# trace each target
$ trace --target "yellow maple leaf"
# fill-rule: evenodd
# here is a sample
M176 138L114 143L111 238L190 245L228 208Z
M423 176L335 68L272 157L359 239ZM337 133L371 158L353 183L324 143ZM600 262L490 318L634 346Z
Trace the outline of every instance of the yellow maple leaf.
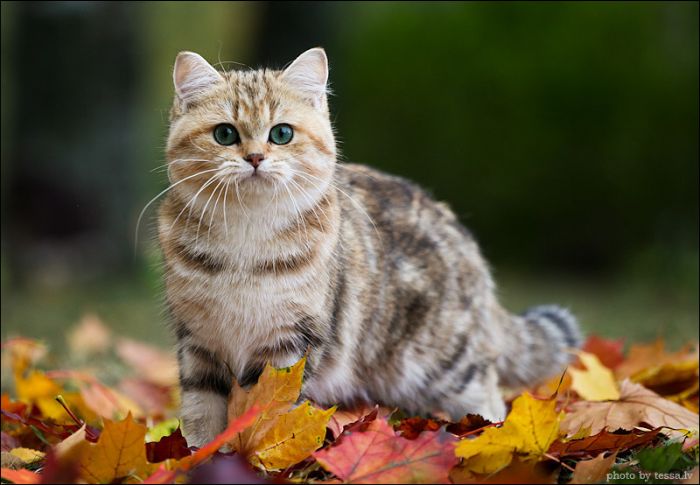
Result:
M85 451L80 462L80 476L89 483L112 483L118 480L122 481L126 478L146 477L151 467L146 461L145 441L146 427L134 421L130 413L123 421L113 422L105 419L105 426L96 445L90 444Z
M478 437L474 439L465 439L459 442L456 449L456 455L465 459L461 466L467 471L479 474L489 474L497 472L510 464L515 454L519 455L523 461L539 460L547 451L552 443L559 435L559 425L562 414L557 414L555 410L555 399L543 400L536 399L527 392L514 400L512 410L501 428L488 428Z
M40 451L28 448L19 447L12 449L9 453L23 461L26 464L30 464L41 460L45 458L45 453Z
M228 407L228 420L231 422L242 415L256 403L261 406L262 411L252 426L237 436L231 444L232 448L239 453L248 454L257 448L260 441L274 423L276 418L290 409L299 398L305 363L305 357L289 368L277 369L268 364L259 378L258 383L248 391L242 389L238 383L234 383Z
M620 397L620 392L614 376L611 370L602 365L600 361L596 355L579 350L578 355L586 370L581 370L569 367L568 371L572 378L572 383L571 388L577 392L582 398L588 401L597 401L618 400Z
M254 465L261 466L267 470L278 470L286 468L301 461L323 445L326 433L326 427L331 416L335 411L335 407L325 410L317 409L307 401L288 413L281 415L275 424L261 440L255 453L251 458Z
M323 444L327 424L335 409L321 410L314 407L307 401L294 408L300 394L306 358L302 358L299 362L288 368L276 369L268 364L261 375L257 384L248 391L244 390L235 382L228 408L229 423L242 415L255 404L262 410L253 424L234 438L230 443L231 448L247 457L256 466L270 470L278 470L295 464L308 457Z

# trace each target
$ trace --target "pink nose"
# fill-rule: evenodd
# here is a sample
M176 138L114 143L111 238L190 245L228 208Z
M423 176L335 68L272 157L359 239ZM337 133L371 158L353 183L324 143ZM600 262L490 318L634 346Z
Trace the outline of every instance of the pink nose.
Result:
M260 164L264 159L264 155L260 153L255 153L251 154L248 154L244 159L253 166L253 167L257 169Z

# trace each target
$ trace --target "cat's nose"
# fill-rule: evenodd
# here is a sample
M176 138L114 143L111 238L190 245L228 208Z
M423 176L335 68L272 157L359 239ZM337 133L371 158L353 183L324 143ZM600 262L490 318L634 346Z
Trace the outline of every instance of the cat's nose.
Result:
M260 153L251 153L253 154L248 154L244 159L249 163L255 168L257 169L260 164L264 159L264 155Z

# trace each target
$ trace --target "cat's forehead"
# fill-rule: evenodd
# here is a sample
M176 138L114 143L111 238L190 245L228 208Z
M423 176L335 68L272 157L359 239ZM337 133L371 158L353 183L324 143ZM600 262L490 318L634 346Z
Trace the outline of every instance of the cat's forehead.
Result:
M279 71L263 70L235 70L225 73L226 89L222 94L231 104L233 118L240 119L266 117L273 116L274 112L278 110L285 94L279 79Z

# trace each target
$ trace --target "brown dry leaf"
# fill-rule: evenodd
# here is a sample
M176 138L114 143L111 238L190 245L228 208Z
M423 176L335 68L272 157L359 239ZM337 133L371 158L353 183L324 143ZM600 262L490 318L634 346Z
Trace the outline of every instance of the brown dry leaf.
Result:
M171 353L163 351L153 346L132 340L123 338L118 340L116 347L116 351L120 358L132 367L140 377L145 379L155 384L165 387L172 387L178 385L178 369L176 357Z
M80 321L68 334L66 338L71 353L80 356L87 356L104 353L110 348L112 338L111 332L105 324L95 314L86 314Z
M697 407L696 403L699 389L699 366L700 362L696 357L687 360L665 364L648 368L634 374L630 379L638 383L672 401L680 404L697 413Z
M660 396L638 384L625 380L621 385L621 396L619 401L599 402L592 402L582 401L571 404L561 424L562 431L569 436L575 435L583 428L587 428L591 434L596 434L604 430L613 431L620 429L630 430L641 424L647 424L653 428L664 427L678 430L693 429L698 429L698 415L677 404L670 401Z
M578 462L575 469L570 484L587 484L604 482L608 473L615 462L617 451L605 458L605 452L592 459Z
M146 477L151 468L146 459L145 441L146 427L135 422L130 413L125 420L118 422L105 421L105 426L96 445L89 444L80 460L80 471L81 477L90 483L112 483L123 480L128 477Z
M390 408L376 406L372 407L366 405L362 405L351 409L340 409L335 412L329 421L328 426L332 433L334 438L338 438L342 433L345 427L362 420L376 410L377 410L377 417L382 418L386 418L391 415L392 411Z
M54 451L57 457L66 461L70 461L71 457L77 457L83 454L90 445L86 438L86 425L83 425L80 429L59 443L54 447Z

